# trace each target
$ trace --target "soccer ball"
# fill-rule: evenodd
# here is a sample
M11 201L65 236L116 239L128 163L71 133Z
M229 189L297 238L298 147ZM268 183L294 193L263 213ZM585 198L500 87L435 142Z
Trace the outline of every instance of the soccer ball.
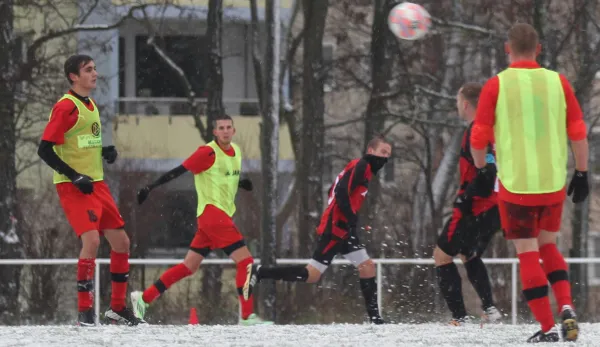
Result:
M428 12L420 5L408 2L404 2L395 6L390 12L388 16L388 26L392 33L399 38L407 40L416 40L422 38L429 30L431 26L431 18Z

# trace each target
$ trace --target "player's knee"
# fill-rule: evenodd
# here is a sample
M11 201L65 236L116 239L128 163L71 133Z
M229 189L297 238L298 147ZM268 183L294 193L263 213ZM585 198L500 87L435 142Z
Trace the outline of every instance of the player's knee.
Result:
M437 246L436 246L433 253L434 260L435 266L442 266L450 263L453 261L453 257L447 254Z
M322 274L323 273L316 268L310 265L307 266L308 273L308 277L306 281L306 283L316 283L319 281Z
M115 244L112 248L115 252L121 253L125 253L129 252L130 248L130 240L127 234L126 234L124 230L121 234L122 235Z
M539 250L538 242L536 238L530 238L528 239L514 239L512 240L514 245L516 249L517 254L518 254L537 251Z
M199 268L203 259L203 256L193 251L188 251L188 253L185 258L183 262L186 267L191 271L189 272L195 273Z
M85 232L81 237L82 243L82 247L85 251L89 251L96 252L100 245L100 240L99 233L96 231Z
M542 230L541 229L540 233L537 238L539 247L541 248L543 246L547 244L556 244L558 235L558 232L553 232Z
M362 278L367 278L374 277L376 274L376 267L374 262L371 258L367 260L358 265L359 276Z

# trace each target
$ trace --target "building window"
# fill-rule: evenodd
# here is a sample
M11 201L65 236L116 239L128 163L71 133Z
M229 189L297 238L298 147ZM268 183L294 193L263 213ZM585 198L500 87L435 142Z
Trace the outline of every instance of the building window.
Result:
M147 44L148 36L136 36L136 96L141 97L188 97L186 88L174 70L162 59L152 46ZM156 44L182 69L191 85L194 92L198 97L204 97L205 88L207 53L205 49L207 43L206 36L165 36L156 38Z

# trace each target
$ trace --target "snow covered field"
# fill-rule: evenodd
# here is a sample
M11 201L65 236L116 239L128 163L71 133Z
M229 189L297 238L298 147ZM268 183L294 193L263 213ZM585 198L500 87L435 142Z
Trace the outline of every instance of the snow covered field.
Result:
M293 346L328 346L373 346L377 347L398 346L424 346L431 347L456 346L532 346L524 341L538 329L533 325L494 325L455 327L438 324L406 324L377 326L363 325L335 324L333 325L288 325L249 327L233 326L168 326L154 325L141 327L107 326L92 328L82 328L71 326L36 326L0 327L0 346L109 346L132 347L136 346L151 347L182 346L270 346L274 347ZM557 344L563 346L600 346L600 323L588 324L580 324L581 331L579 342L570 344L563 343Z

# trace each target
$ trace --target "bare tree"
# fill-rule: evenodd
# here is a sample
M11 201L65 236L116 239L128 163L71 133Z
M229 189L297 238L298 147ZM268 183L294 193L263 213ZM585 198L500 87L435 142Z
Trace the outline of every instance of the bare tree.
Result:
M14 7L13 1L5 1L0 4L0 183L0 235L0 258L19 258L23 256L21 243L17 230L16 168L15 163L16 135L16 126L14 118L15 106L15 93L17 84L14 77L17 67L15 60L15 45L13 24L14 18ZM1 266L0 275L3 279L0 283L0 320L6 324L14 323L19 319L12 316L18 314L18 302L20 267L16 266Z
M371 61L370 68L371 74L370 78L371 84L370 95L366 110L364 130L364 151L373 135L384 133L386 116L389 114L387 105L391 97L389 93L393 75L392 70L396 62L392 57L398 50L395 35L387 28L387 20L388 14L396 2L392 0L375 0L374 5L374 11L371 35L370 55ZM379 220L374 217L378 208L378 203L381 185L379 180L373 179L370 184L367 203L361 215L368 217L362 219L362 224L368 225L376 230L380 230ZM374 233L365 233L364 241L374 257L378 255L380 248L374 242Z
M324 141L324 115L325 111L324 98L324 70L322 44L329 4L329 0L315 1L304 0L303 3L304 23L302 97L303 102L302 131L300 158L300 166L296 168L300 201L299 215L298 222L300 254L309 254L314 242L314 229L318 224L320 215L323 209L323 182L322 178Z
M278 199L277 186L279 147L279 121L280 73L279 69L280 61L279 57L280 47L280 4L278 0L266 2L265 9L265 23L267 30L267 34L264 64L265 89L261 94L263 98L261 113L263 121L261 127L261 141L263 189L261 235L261 264L270 265L275 265L277 254L277 203ZM276 311L275 309L276 299L275 283L270 281L261 285L262 299L262 313L266 318L274 320ZM263 74L263 71L257 71L256 74Z

